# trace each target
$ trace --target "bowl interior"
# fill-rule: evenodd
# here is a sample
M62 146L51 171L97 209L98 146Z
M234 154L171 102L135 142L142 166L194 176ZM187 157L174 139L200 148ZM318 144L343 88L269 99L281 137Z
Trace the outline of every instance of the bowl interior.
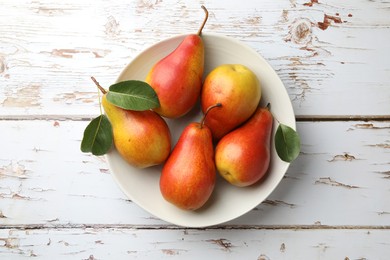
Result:
M272 141L271 164L266 179L250 187L240 188L233 186L218 176L215 189L211 197L204 207L196 211L185 211L177 208L164 200L159 190L159 179L162 166L157 166L145 169L137 169L127 164L113 148L106 156L112 175L124 193L133 201L148 212L161 219L176 225L191 227L204 227L219 224L236 218L251 210L268 197L283 177L289 165L278 158ZM220 35L203 33L202 37L205 45L205 75L218 65L229 63L238 63L249 67L259 78L262 89L261 105L271 103L271 110L275 118L295 129L295 118L290 99L283 84L271 66L256 52L244 44L234 39ZM119 76L117 82L131 79L144 80L151 67L159 60L175 49L186 35L180 35L160 42L148 48L140 54L127 65ZM174 145L177 141L184 127L191 122L200 121L201 113L199 103L190 113L180 119L166 120L170 128ZM276 120L274 120L274 134L277 126Z

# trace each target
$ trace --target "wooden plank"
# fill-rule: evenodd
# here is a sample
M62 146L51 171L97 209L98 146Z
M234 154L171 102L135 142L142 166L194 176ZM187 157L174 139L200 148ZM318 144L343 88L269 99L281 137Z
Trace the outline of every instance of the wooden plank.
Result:
M219 229L205 230L168 230L152 229L148 230L126 229L49 229L29 230L1 229L0 234L0 256L6 259L17 259L27 257L37 257L41 259L126 259L130 258L151 259L233 259L242 258L263 260L278 259L372 259L382 260L387 259L390 252L389 236L390 238L390 230L223 230Z
M100 224L116 226L164 226L169 225L146 212L125 197L111 177L104 158L81 153L79 149L83 131L88 121L16 121L0 121L1 143L6 149L0 149L0 224L9 226L76 227ZM323 226L352 226L363 227L388 226L390 222L389 158L390 148L390 122L337 121L339 122L298 122L298 130L302 139L302 153L290 167L284 179L267 200L245 215L223 226L270 227L285 226L289 227L306 226L315 228Z
M43 2L19 1L2 1L0 12L0 108L0 117L62 116L89 117L98 113L97 92L89 78L93 74L104 86L112 84L126 64L140 52L153 43L174 35L195 32L203 15L198 3L187 1L178 2L171 0L163 1L95 1L94 7L76 0L61 2L53 0ZM390 19L388 13L389 3L382 1L363 1L343 2L332 0L316 1L262 1L261 5L256 1L247 1L237 9L235 1L224 1L222 6L218 0L206 2L211 14L204 32L218 33L241 40L264 56L282 79L291 98L297 116L388 115L390 110L390 73L390 60L382 58L387 56L387 45L389 41Z

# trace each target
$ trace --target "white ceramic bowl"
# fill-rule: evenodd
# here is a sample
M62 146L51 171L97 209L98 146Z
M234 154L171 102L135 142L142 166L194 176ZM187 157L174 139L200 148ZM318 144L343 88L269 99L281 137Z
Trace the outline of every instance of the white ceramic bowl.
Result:
M280 160L275 150L272 139L272 157L268 175L264 181L246 188L238 188L228 183L218 175L216 187L210 199L199 211L185 211L177 208L164 200L159 190L159 179L162 166L158 166L145 169L137 169L127 164L114 149L106 155L109 167L113 177L127 197L153 215L161 219L176 225L188 227L205 227L220 224L236 218L246 213L265 200L280 182L288 168L289 164ZM267 62L255 51L239 41L225 36L203 33L202 37L205 45L205 75L218 65L229 63L239 63L247 66L257 75L261 83L262 89L261 104L271 103L271 110L275 118L281 122L295 129L295 118L291 102L284 86L279 77ZM132 79L144 80L151 67L159 60L175 49L186 35L181 35L164 40L146 49L127 65L118 78L116 82ZM172 133L173 145L177 142L183 128L189 123L200 119L201 114L199 104L187 115L179 119L167 121ZM275 119L274 124L274 135L277 124Z

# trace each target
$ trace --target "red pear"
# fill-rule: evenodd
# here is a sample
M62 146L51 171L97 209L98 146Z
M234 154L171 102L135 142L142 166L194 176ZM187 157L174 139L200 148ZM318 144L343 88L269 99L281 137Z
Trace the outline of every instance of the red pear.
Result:
M208 13L206 8L202 6L206 14L204 21L197 34L191 34L185 37L178 47L168 55L159 61L152 67L147 76L145 81L150 84L157 94L160 102L160 107L154 110L161 115L168 118L175 118L180 117L189 112L199 98L202 84L202 80L204 69L204 45L201 37L201 32L208 18Z
M214 150L211 131L204 123L204 117L200 123L191 123L184 129L180 137L171 154L163 167L160 179L160 189L163 196L167 201L182 209L189 210L196 210L203 206L207 201L211 195L215 185L216 179L216 170L214 158ZM209 111L220 104L209 107ZM206 118L207 111L204 116Z
M273 117L268 107L264 108L258 107L250 119L241 126L224 136L218 143L216 147L215 154L216 167L221 176L234 185L241 187L252 185L264 177L269 167L271 155L271 139L273 123Z

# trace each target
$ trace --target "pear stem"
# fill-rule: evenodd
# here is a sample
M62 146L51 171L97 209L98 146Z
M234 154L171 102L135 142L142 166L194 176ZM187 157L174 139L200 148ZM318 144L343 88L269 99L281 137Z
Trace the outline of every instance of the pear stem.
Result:
M93 81L102 93L105 94L107 93L107 89L106 91L92 75L91 77L92 81Z
M200 123L200 128L203 128L205 120L206 117L210 110L212 110L214 108L218 107L222 107L222 104L220 103L216 103L216 104L209 107L207 109Z
M204 5L202 5L201 8L203 9L205 13L205 17L202 24L197 33L198 36L200 36L205 25L208 18L208 11Z

